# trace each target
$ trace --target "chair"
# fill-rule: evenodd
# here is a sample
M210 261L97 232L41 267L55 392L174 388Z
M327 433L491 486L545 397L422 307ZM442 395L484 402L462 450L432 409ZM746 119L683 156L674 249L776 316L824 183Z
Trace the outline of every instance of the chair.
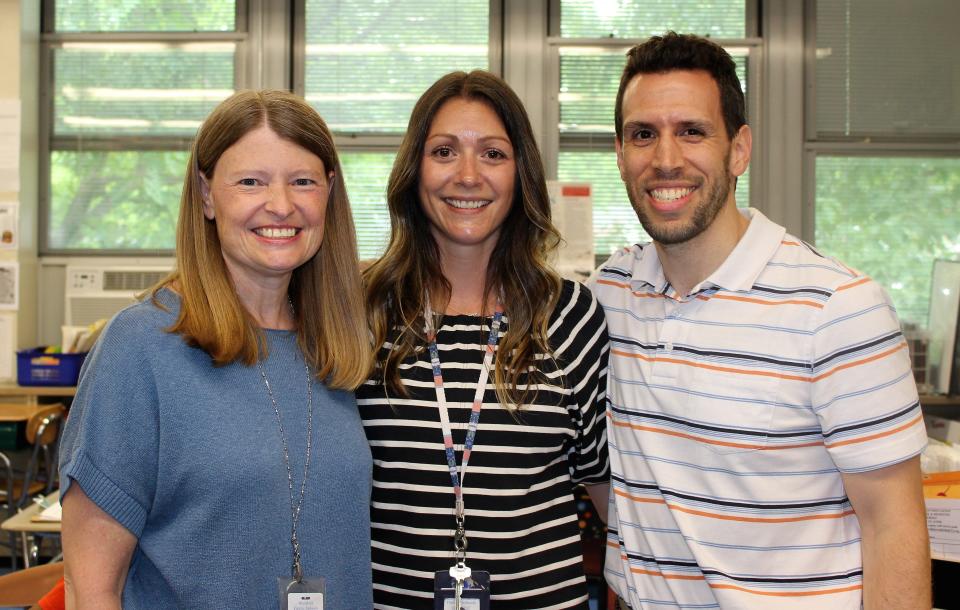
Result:
M25 468L19 472L8 455L0 452L0 504L5 505L7 516L12 516L29 503L33 497L39 494L47 495L57 488L57 452L62 422L67 411L60 403L40 407L26 422L25 434L27 442L31 447L29 459ZM12 563L15 570L17 554L16 534L10 533Z

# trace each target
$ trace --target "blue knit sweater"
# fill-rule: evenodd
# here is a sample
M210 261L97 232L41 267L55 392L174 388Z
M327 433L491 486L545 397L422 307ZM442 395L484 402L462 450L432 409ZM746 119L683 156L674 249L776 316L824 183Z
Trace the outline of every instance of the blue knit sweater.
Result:
M74 481L102 509L138 537L123 595L123 608L226 608L277 609L278 603L277 577L291 574L290 499L276 415L257 368L236 364L215 368L206 352L186 345L179 336L163 331L174 322L180 299L166 289L158 295L167 312L146 301L121 311L110 323L86 362L64 433L61 456L61 486L65 495ZM369 529L371 458L352 393L331 390L313 380L313 450L299 528L305 575L326 578L326 610L372 607ZM294 332L267 331L270 355L264 366L280 410L288 445L295 491L299 491L305 457L307 412L306 376Z

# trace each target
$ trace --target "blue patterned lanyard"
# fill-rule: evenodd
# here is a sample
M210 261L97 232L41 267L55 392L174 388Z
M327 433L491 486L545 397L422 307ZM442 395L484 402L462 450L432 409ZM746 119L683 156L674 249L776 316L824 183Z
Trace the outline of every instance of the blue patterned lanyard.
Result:
M461 533L464 516L464 507L462 487L475 438L484 395L489 376L489 372L498 341L503 312L502 306L499 298L496 305L473 403L463 453L462 464L458 470L455 454L438 350L436 342L436 331L433 324L433 313L427 298L424 309L425 327L434 380L446 457L456 500L456 515Z

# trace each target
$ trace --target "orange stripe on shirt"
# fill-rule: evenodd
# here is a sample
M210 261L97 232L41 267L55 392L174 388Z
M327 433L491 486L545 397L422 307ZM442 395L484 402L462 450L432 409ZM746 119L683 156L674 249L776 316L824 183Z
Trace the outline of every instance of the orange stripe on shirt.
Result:
M829 520L840 519L856 513L851 509L839 513L810 515L793 517L745 517L721 514L685 508L668 502L667 505L669 509L697 516L727 521L731 521L751 523L786 523L819 520Z
M781 244L783 245L792 246L801 246L800 242L793 241L781 240Z
M763 591L746 588L730 584L716 584L708 582L709 586L716 589L730 589L752 594L765 596L786 597L796 597L815 596L842 593L863 589L862 584L836 588L807 591Z
M815 377L809 377L798 375L792 375L770 371L748 370L722 366L698 363L676 358L658 357L652 357L616 349L611 349L611 354L631 358L640 359L649 362L662 362L728 373L776 378L795 381L812 382L819 381L841 371L876 361L907 347L905 340L893 348L866 358L842 364Z
M709 298L725 300L736 301L767 306L790 305L802 305L822 309L824 304L813 301L798 299L791 299L780 301L771 301L750 297L744 297L733 295L719 294L715 294Z
M661 571L630 567L631 573L641 574L653 576L658 576L665 579L686 580L706 580L702 574L691 575L683 574L666 574ZM621 552L620 557L621 561L625 563L629 562L627 555ZM608 541L606 545L620 550L620 545Z
M614 487L614 494L631 500L635 502L657 504L666 504L666 501L662 498L652 498L636 496Z
M629 288L629 285L624 283L614 281L600 278L595 282L598 284L603 284L621 288Z
M659 571L655 571L630 567L630 573L654 576L658 576L666 580L695 580L702 581L706 579L702 574L698 575L676 574L669 574Z
M711 588L722 589L731 589L753 594L768 596L797 597L822 595L847 592L862 589L862 585L852 585L845 587L807 591L786 592L782 591L762 591L729 584L707 582ZM706 580L702 574L691 575L683 574L666 574L661 571L630 567L630 572L636 574L658 576L665 579L682 580ZM629 562L628 556L621 552L619 557L624 564ZM620 550L620 545L608 541L606 545Z
M863 359L850 362L839 365L837 367L812 378L808 381L818 381L830 376L838 372L872 362L893 354L902 349L907 349L907 344L904 339L899 344L888 350Z
M614 281L605 279L598 279L595 283L608 285L628 290L634 296L640 298L665 298L663 294L657 293L649 293L630 290L629 284Z
M661 498L651 498L632 495L622 490L614 488L614 494L628 499L635 502L655 504L665 504L669 509L697 516L721 520L751 523L786 523L816 520L827 520L840 519L856 513L851 509L838 513L820 514L786 517L749 517L729 515L687 508L667 501Z
M870 277L863 277L859 279L852 282L848 284L842 285L836 288L836 292L856 287L870 281Z
M830 448L859 443L881 438L895 434L911 427L915 425L922 420L922 413L910 421L894 429L871 435L837 442L826 445L829 449Z
M651 426L639 425L617 420L610 416L613 421L613 425L619 427L625 427L633 430L644 431L682 438L705 444L751 450L761 450L770 451L803 448L824 445L823 441L814 441L784 445L769 446L761 444L743 443L716 440L677 431Z
M804 376L792 375L768 371L762 371L746 370L722 366L697 363L675 358L657 357L651 357L640 354L614 349L610 353L621 356L639 359L650 362L663 362L723 372L747 375L768 377L799 381L809 381L810 379Z

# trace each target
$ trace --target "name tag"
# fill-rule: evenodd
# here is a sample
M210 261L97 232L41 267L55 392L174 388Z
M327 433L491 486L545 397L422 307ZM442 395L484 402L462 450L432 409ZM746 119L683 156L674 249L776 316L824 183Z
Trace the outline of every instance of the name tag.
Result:
M287 610L323 610L323 593L289 593L287 597L288 601Z
M279 597L281 610L324 610L325 584L324 579L319 577L304 578L299 583L287 577L278 577Z

